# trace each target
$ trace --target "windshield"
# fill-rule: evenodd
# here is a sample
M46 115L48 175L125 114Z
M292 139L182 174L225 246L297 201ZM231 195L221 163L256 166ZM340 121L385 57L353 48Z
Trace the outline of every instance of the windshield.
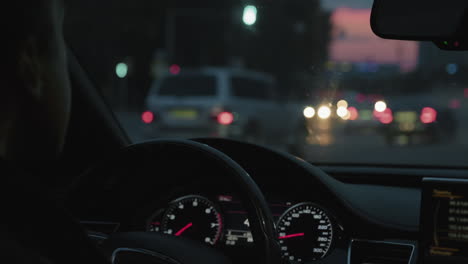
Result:
M134 142L159 138L221 137L250 142L289 152L315 164L347 164L464 167L468 164L468 156L463 154L468 143L465 134L468 130L468 80L466 76L468 52L443 52L429 42L424 43L380 39L372 33L369 22L372 0L351 0L205 1L197 7L192 1L76 0L68 3L66 33L69 44L85 70L114 111L123 127Z

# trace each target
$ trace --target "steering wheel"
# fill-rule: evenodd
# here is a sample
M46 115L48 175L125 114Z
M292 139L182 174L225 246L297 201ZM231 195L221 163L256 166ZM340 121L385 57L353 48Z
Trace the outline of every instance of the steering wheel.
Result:
M88 189L95 178L105 175L105 168L118 167L118 171L130 164L139 164L142 160L149 161L167 170L176 166L182 166L195 158L207 162L199 166L218 166L224 170L223 181L229 181L236 185L248 215L256 252L260 252L263 263L273 264L282 262L274 221L267 202L260 189L246 171L239 165L225 154L204 144L187 140L156 140L130 146L124 149L114 157L87 172L76 185L69 203L71 207L85 207L81 198L91 193ZM145 262L144 259L151 259L151 263L174 264L219 263L229 263L227 258L214 249L198 243L175 237L152 232L128 232L112 234L102 245L105 253L113 259L114 263ZM129 175L136 173L132 169L128 168ZM196 174L197 177L211 177ZM208 179L213 181L220 180L219 179ZM88 205L92 207L93 201ZM172 177L169 173L166 177Z

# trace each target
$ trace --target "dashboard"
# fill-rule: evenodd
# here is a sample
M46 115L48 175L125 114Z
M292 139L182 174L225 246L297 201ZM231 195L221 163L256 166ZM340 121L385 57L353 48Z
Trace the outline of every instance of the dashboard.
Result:
M240 200L234 195L221 194L209 198L198 195L188 195L171 200L165 208L157 209L147 220L146 230L152 232L159 232L169 235L179 236L205 243L211 246L239 248L249 247L254 243L247 214ZM288 201L276 201L269 204L276 223L278 237L283 257L291 261L299 262L313 261L325 258L330 253L337 242L342 236L342 228L337 222L335 217L324 208L312 202L306 202L294 204Z
M283 258L289 263L319 263L378 264L395 263L399 264L432 263L466 263L463 249L467 248L468 200L463 183L448 179L431 180L428 176L457 176L446 171L425 170L412 177L412 170L386 170L377 183L375 173L379 169L339 168L315 167L292 156L248 144L219 140L205 140L204 142L224 152L237 162L250 174L264 194L272 211ZM172 177L155 177L151 156L144 161L138 156L138 166L127 170L122 167L111 166L95 171L86 187L70 204L73 214L78 216L89 230L103 233L140 231L153 232L190 239L223 252L233 263L254 262L257 254L241 192L232 183L224 181L223 172L211 166L201 166L199 160L195 159L190 163L174 167ZM196 172L197 177L183 183L176 176ZM104 227L107 223L118 223L118 228ZM211 180L205 180L202 175L209 175ZM434 197L435 190L441 197ZM399 174L401 181L395 181ZM450 198L458 198L453 202Z

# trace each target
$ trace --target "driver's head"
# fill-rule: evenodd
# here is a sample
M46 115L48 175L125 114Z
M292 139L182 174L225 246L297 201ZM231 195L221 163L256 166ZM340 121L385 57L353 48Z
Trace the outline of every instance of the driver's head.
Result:
M70 107L70 87L67 69L66 52L62 31L64 11L62 0L8 0L2 2L0 14L2 41L6 47L2 54L2 60L0 64L0 156L13 160L37 160L55 158L62 149L69 117Z

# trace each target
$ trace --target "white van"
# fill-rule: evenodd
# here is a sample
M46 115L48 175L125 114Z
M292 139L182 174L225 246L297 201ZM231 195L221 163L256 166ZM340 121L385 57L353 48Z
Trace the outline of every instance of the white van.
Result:
M258 143L277 144L285 144L290 138L301 119L300 110L292 111L286 103L281 101L278 95L275 78L267 74L237 69L221 68L204 68L200 69L183 71L176 75L168 75L153 84L146 102L147 108L154 114L154 120L151 125L153 136L176 137L226 137L250 141Z

